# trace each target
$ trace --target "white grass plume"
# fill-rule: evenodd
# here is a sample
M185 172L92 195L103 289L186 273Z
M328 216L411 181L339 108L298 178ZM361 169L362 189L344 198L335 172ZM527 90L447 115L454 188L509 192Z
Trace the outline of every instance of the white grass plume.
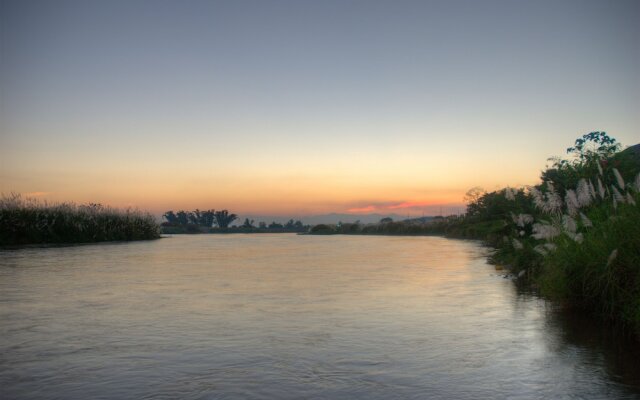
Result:
M604 187L600 179L600 178L597 179L598 187L598 194L599 194L601 199L604 199L606 196L606 192Z
M617 257L618 253L618 250L616 249L614 249L610 255L609 255L606 266L609 267L612 263Z
M566 191L565 200L566 205L568 213L572 216L576 215L580 206L576 193L572 190L570 189Z
M574 219L569 215L563 215L562 217L562 221L563 227L566 232L575 233L577 229L577 225Z
M578 185L576 191L577 201L580 207L586 207L590 205L592 201L592 196L591 191L589 185L584 178L579 180Z
M580 216L582 224L585 227L593 227L593 223L592 222L585 214L581 213L580 212Z
M548 224L543 224L537 223L533 225L532 230L533 232L532 237L539 240L549 240L557 237L560 233L559 229L553 226Z
M624 190L625 186L625 183L621 175L617 169L615 168L613 168L613 172L617 183L619 188Z

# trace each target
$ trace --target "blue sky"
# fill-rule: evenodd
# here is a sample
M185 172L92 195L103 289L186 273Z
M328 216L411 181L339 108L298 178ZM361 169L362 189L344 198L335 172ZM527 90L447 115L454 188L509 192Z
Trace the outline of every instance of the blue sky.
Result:
M429 207L459 203L468 187L534 184L548 156L560 155L577 137L592 130L605 130L625 145L640 142L640 3L635 1L195 1L2 1L0 19L0 191L38 194L54 200L98 201L119 206L131 205L152 209L197 207L236 208L244 212L294 213L337 212L380 204L419 204L416 213Z

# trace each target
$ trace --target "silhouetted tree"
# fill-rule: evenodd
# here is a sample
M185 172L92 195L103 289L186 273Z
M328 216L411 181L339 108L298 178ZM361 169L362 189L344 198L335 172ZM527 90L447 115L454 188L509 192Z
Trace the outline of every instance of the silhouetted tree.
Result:
M235 214L229 214L227 210L223 210L221 211L215 211L214 214L217 223L220 228L227 228L231 222L232 222L237 219L237 215Z
M384 217L386 218L382 218L380 221L381 224L389 223L393 222L393 219L389 217Z
M188 212L187 215L188 220L190 224L196 225L198 224L198 220L199 210L194 211L196 212Z
M260 223L259 221L259 229L265 229L267 228L267 224L265 222L261 221Z
M208 228L212 227L215 222L215 211L212 209L204 211L200 212L199 223L200 225Z
M177 217L175 213L171 210L164 213L163 216L167 221L168 223L173 224L178 224L179 222Z
M269 224L268 228L273 229L283 228L284 226L282 224L276 223L275 221L270 224Z
M188 214L188 213L183 210L181 210L176 213L177 220L178 218L178 223L182 225L187 225L189 221Z
M465 195L463 199L463 201L467 204L476 203L482 196L486 194L486 191L481 187L477 186L468 190Z
M244 228L254 228L254 220L250 220L247 218L245 218L245 220L242 226Z

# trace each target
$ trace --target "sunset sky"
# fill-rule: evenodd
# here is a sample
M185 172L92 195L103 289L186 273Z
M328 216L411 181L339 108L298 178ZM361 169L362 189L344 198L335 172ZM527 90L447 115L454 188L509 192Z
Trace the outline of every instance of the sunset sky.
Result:
M420 214L460 206L465 192L474 185L490 189L536 183L548 157L562 154L579 135L602 129L625 145L640 143L640 1L98 1L0 1L0 193L18 192L48 200L103 203L121 207L133 206L159 213L167 209L226 208L241 214L306 215L334 212Z

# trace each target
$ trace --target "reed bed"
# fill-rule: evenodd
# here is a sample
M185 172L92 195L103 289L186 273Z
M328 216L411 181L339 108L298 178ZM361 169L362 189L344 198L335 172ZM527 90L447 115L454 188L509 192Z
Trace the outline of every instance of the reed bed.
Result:
M151 214L136 210L127 209L123 210L109 207L98 204L78 205L71 203L51 203L23 197L19 194L12 194L0 196L0 245L6 246L30 244L59 243L86 243L108 241L126 241L155 239L160 237L160 228L156 220Z

